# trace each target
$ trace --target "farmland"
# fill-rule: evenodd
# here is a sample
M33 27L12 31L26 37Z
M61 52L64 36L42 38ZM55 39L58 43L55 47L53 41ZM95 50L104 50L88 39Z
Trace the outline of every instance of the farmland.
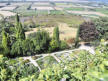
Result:
M27 2L29 3L11 3L7 5L8 4L3 3L1 4L2 8L1 6L0 10L8 11L12 11L16 13L18 13L25 16L31 16L41 14L47 14L45 15L50 14L66 14L69 12L78 11L87 12L86 15L88 15L88 16L85 17L89 17L89 15L97 15L99 16L97 17L102 16L106 16L108 14L107 9L108 6L103 4L99 4L97 3L95 4L91 2L92 3L79 3L81 2L77 3L73 2L74 3L70 2L72 3L61 3L63 2L59 3L55 2L56 3L52 2L42 2L44 3L38 2L33 3ZM74 13L70 13L68 14L73 14L80 15L84 16L85 14L85 13L83 14L82 14L79 12L76 13L78 14ZM100 15L101 14L103 15Z
M2 1L0 0L0 81L107 81L108 79L108 4L104 3L96 2L81 0L58 0L40 1L42 0L36 1L25 1L27 0L18 1L12 0L14 1Z

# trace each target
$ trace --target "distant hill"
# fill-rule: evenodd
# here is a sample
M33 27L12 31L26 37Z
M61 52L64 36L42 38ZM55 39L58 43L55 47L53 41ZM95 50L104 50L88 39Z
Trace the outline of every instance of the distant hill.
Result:
M108 3L108 0L87 0L90 1L97 2Z

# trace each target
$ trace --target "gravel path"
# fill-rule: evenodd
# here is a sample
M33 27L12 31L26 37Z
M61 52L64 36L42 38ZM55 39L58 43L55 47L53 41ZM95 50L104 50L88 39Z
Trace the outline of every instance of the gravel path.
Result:
M86 51L89 51L91 54L95 54L95 50L94 50L94 47L85 46L83 45L78 48L78 49L74 49L74 50L65 50L65 51L59 51L59 52L50 53L50 54L40 54L40 55L35 55L35 56L43 56L35 60L32 59L32 56L29 56L29 57L23 57L24 60L26 60L29 59L31 64L32 63L34 66L38 67L41 72L41 69L40 67L36 61L37 61L44 58L44 57L51 55L52 56L57 60L57 62L60 62L61 60L56 55L59 55L59 54L68 54L68 55L71 54L73 51L77 51L77 50L86 50ZM55 55L55 54L57 54Z
M60 62L60 58L59 60L55 55L50 55L55 58L57 62Z
M32 56L28 57L23 57L24 61L25 60L29 59L30 63L32 63L34 66L39 68L39 71L41 71L41 69L37 62L35 61L37 60L34 60L30 57Z

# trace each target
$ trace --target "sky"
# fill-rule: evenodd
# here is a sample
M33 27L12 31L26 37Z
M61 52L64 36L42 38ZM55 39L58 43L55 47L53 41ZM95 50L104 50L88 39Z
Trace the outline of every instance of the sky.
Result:
M80 0L26 0L29 1L82 1ZM1 1L9 1L7 0L0 0ZM18 0L16 1L20 1L22 0ZM11 1L12 0L10 0L10 1ZM14 1L15 0L13 0L13 1Z
M25 0L28 1L74 1L72 2L81 1L91 1L104 2L108 2L108 0ZM0 0L1 1L22 1L20 0Z

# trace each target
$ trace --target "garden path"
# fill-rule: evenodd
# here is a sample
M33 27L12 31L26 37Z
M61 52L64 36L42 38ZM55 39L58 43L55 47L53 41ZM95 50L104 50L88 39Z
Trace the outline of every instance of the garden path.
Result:
M79 48L73 50L64 50L64 51L59 51L59 52L50 53L50 54L40 54L40 55L35 55L35 56L43 56L35 60L34 59L32 59L32 56L29 56L29 57L23 57L24 60L26 60L29 59L31 64L32 63L35 66L39 68L39 71L41 71L41 69L40 67L36 61L37 61L45 57L50 55L53 56L57 60L57 62L60 62L61 61L61 59L59 59L56 55L60 55L60 54L68 54L68 55L71 54L73 52L78 50L86 50L86 51L89 51L91 54L95 54L95 50L94 47L86 46L85 45L80 46ZM57 54L55 55L55 54Z

